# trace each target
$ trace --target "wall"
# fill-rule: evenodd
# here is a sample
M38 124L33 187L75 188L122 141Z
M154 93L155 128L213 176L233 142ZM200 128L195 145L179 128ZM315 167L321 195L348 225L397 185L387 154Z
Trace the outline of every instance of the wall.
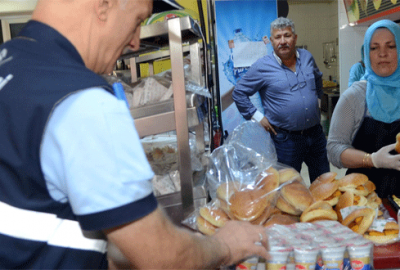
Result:
M340 88L340 92L343 93L347 88L349 76L349 71L352 65L357 62L361 60L361 47L363 43L364 35L368 27L366 26L348 26L348 20L345 8L343 1L339 0L337 4L338 6L338 14L339 36L339 46L340 48L339 53L340 63L339 67L340 79L340 83L343 87Z
M34 9L36 5L37 1L38 0L1 0L0 3L0 16L4 15L27 14L31 13Z
M289 13L287 17L294 21L298 37L297 41L297 45L307 45L307 49L312 53L318 66L323 74L323 79L328 80L330 75L331 77L338 76L338 64L334 64L330 69L326 68L323 62L323 43L328 42L337 41L338 35L338 17L337 0L329 3L312 3L308 2L307 4L295 3L289 5Z

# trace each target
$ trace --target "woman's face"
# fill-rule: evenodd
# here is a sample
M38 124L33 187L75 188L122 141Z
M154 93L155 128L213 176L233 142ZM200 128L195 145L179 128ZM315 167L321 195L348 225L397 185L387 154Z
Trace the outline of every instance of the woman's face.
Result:
M369 52L371 67L372 69L378 76L385 77L389 76L395 72L398 64L396 43L394 36L387 28L378 28L374 33L371 40L370 47L370 54Z

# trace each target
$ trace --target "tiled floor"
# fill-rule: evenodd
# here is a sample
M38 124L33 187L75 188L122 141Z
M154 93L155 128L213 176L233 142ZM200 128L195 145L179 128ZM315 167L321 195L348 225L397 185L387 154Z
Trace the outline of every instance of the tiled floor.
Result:
M303 163L302 168L300 173L307 186L311 185L310 184L310 182L307 164ZM331 171L337 173L336 179L339 179L343 177L344 176L347 169L340 169L336 167L331 164L330 167Z

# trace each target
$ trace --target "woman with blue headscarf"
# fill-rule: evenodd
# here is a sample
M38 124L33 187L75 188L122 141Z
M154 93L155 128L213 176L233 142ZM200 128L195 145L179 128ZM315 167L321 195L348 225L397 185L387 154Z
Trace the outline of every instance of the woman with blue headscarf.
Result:
M347 174L356 172L365 174L376 186L376 192L380 198L385 198L390 194L400 195L400 155L395 152L396 135L400 132L400 69L399 65L400 51L400 26L389 20L381 20L370 26L365 34L364 43L366 72L361 80L352 84L341 96L335 108L332 118L327 146L329 161L338 168L348 168Z
M361 50L361 61L358 62L353 65L350 70L349 75L348 87L350 87L355 81L359 81L364 75L365 73L364 54L364 45L362 45Z

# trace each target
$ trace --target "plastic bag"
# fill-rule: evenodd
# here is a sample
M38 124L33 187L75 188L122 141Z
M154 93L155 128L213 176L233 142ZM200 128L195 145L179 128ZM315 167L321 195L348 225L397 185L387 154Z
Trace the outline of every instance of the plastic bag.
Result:
M227 144L231 143L236 142L240 143L245 146L252 149L263 156L272 163L274 163L278 161L274 143L270 135L257 121L251 120L243 123L236 127L229 136L226 141Z
M247 147L240 143L236 142L232 142L223 145L213 151L209 157L209 161L208 165L207 174L208 190L212 199L216 199L216 190L219 185L226 182L239 182L243 184L252 183L257 175L265 169L271 166L275 162L272 162L252 149Z
M133 94L132 107L138 107L142 106L156 103L170 99L173 96L172 81L162 76L156 75L144 78L141 78L138 83L133 86Z
M278 202L282 195L281 192L289 189L292 187L296 187L296 193L291 192L291 197L306 197L307 204L298 209L296 204L292 202L291 206L298 211L292 215L292 222L298 222L302 211L314 201L300 174L292 168L286 165L271 161L253 150L235 142L231 142L214 150L209 159L209 164L207 170L207 188L211 197L211 201L204 206L197 209L187 218L181 223L205 234L211 234L224 225L224 221L231 220L238 220L247 221L253 224L262 225L271 217L284 211L278 208Z
M146 156L153 170L156 175L163 175L168 173L179 169L179 156L177 144L177 139L176 135L161 134L157 135L148 136L142 139L141 140ZM201 171L203 167L200 154L196 146L196 142L195 138L193 134L189 134L189 144L191 156L191 160L192 170L197 171Z

